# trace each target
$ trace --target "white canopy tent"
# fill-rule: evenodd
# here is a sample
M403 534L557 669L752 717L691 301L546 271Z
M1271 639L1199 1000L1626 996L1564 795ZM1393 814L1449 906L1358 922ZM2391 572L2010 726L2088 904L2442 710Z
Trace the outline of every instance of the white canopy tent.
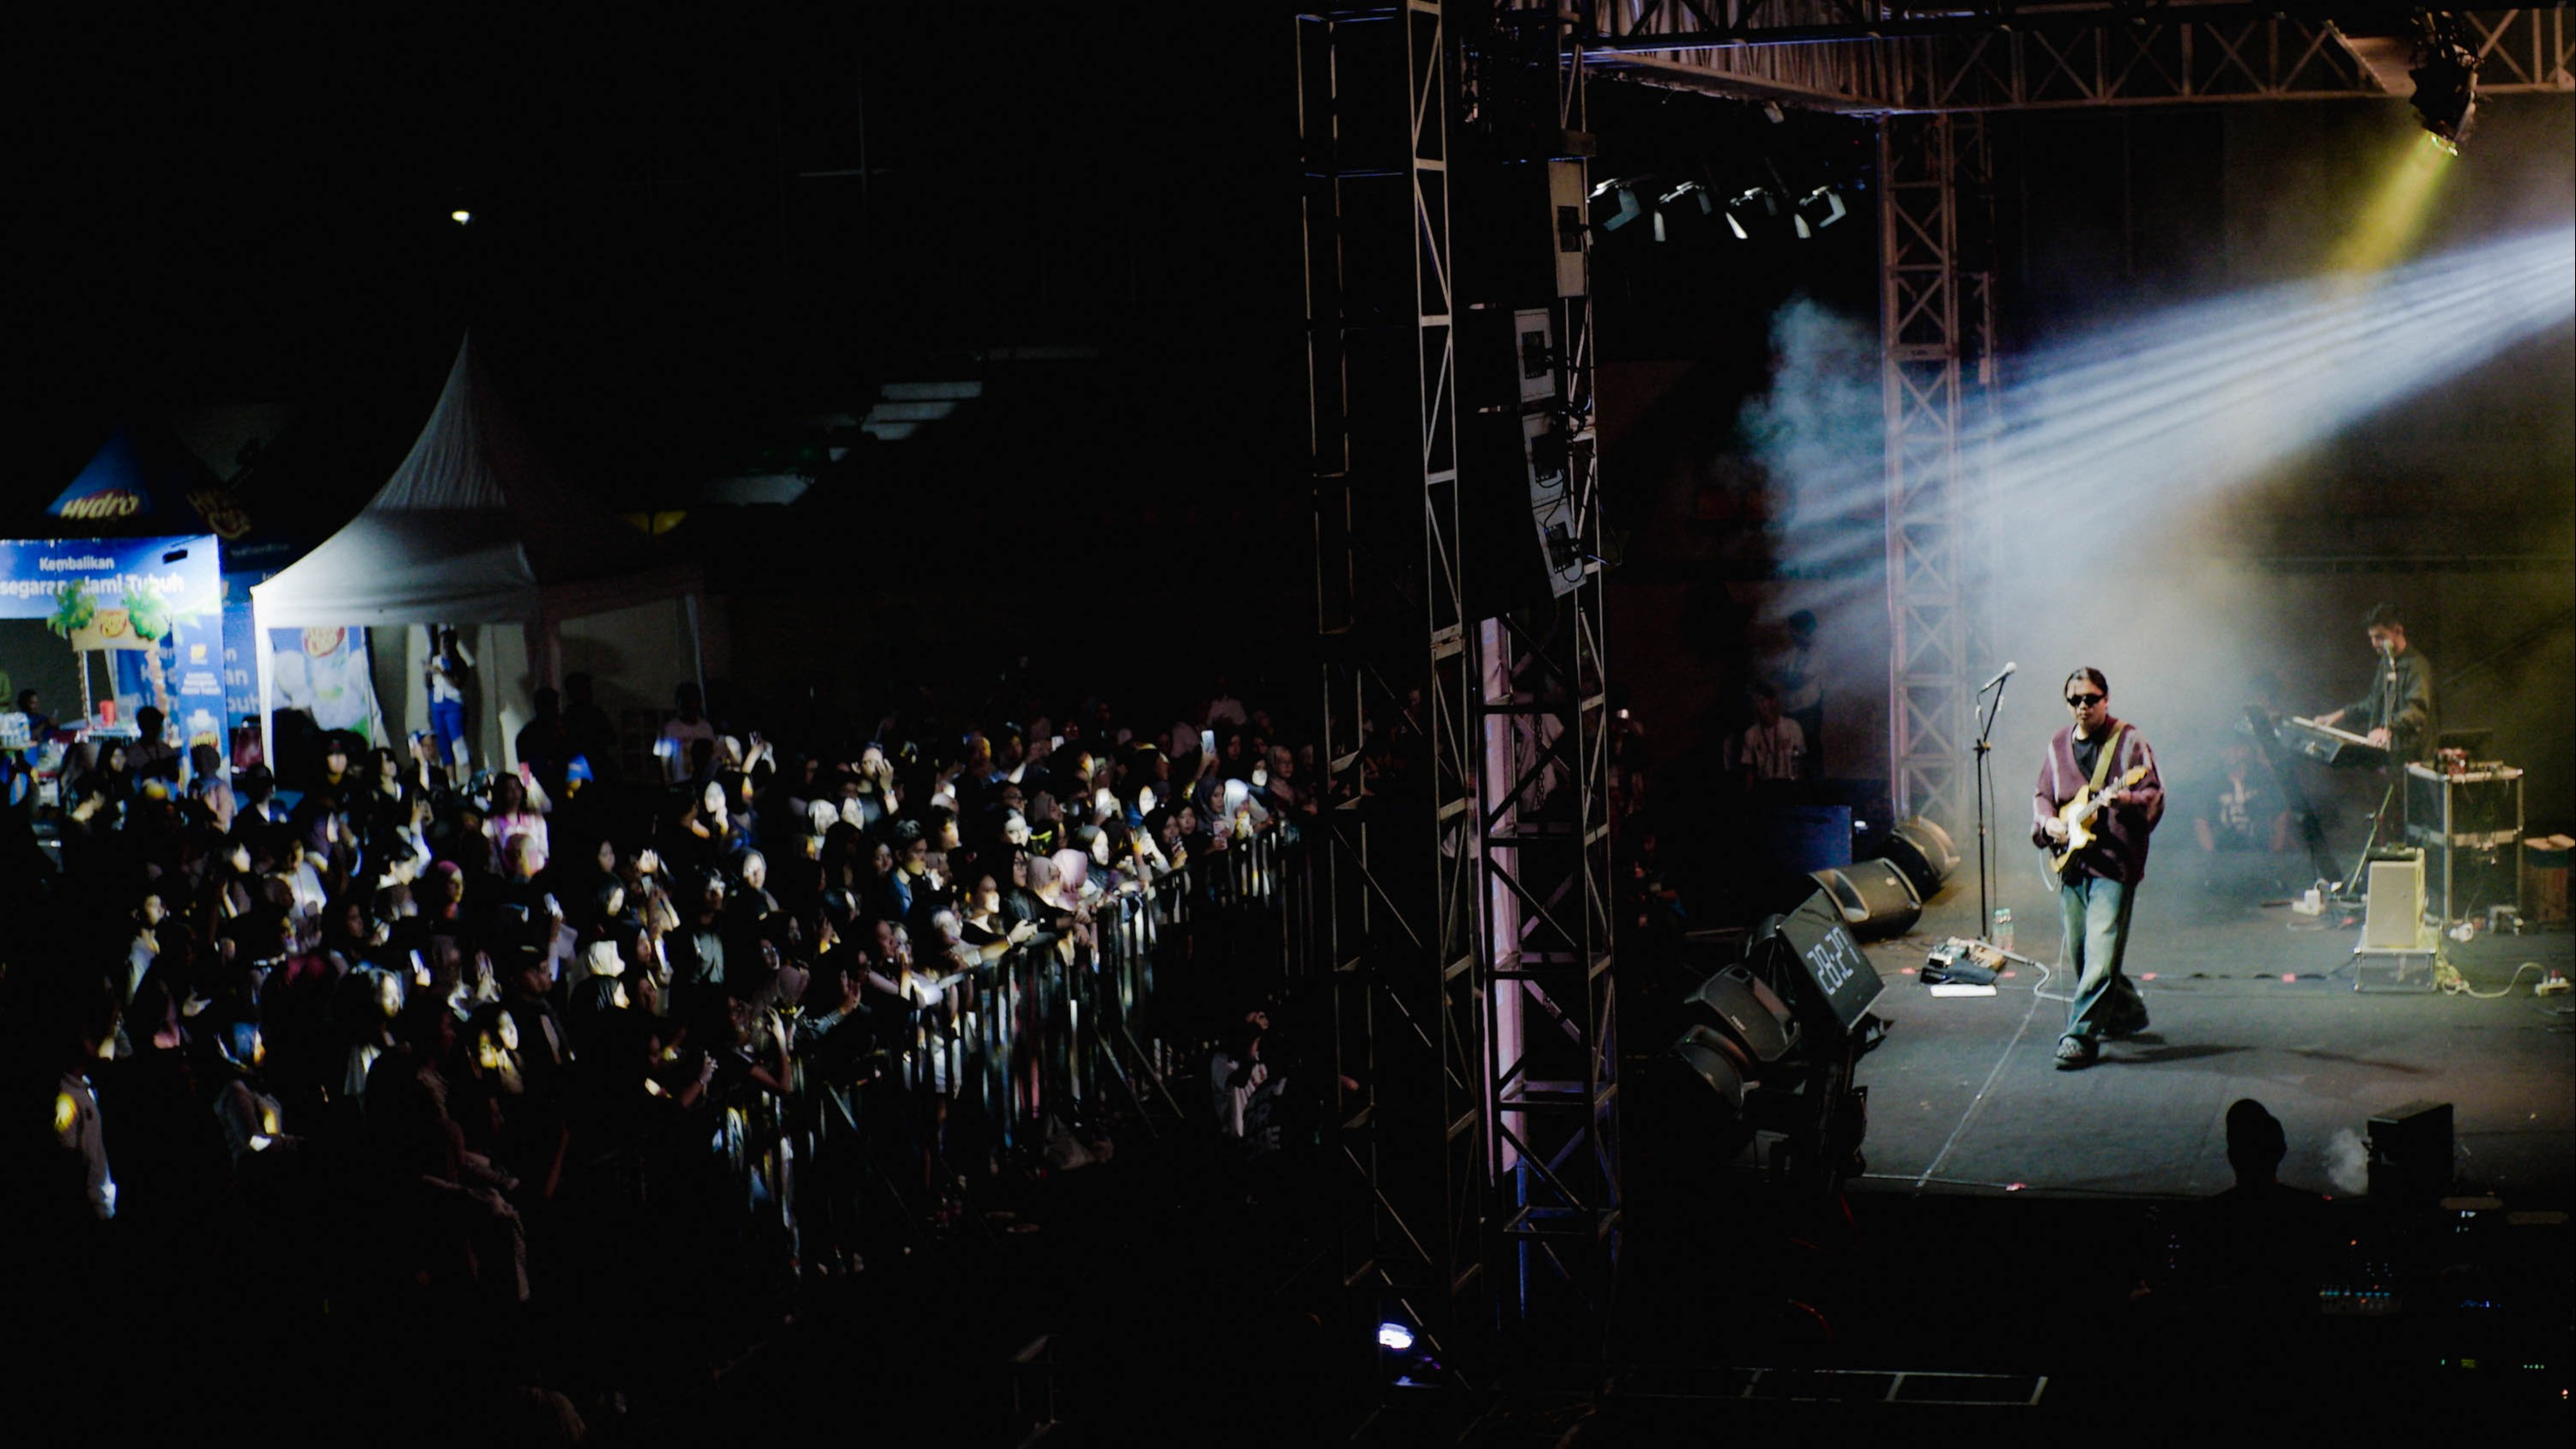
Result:
M557 688L563 674L561 627L566 620L654 602L676 601L685 609L692 668L703 686L703 580L698 566L566 488L541 462L476 361L470 336L461 345L441 396L408 456L355 519L298 562L253 588L264 757L274 759L272 628L519 623L526 630L530 668Z

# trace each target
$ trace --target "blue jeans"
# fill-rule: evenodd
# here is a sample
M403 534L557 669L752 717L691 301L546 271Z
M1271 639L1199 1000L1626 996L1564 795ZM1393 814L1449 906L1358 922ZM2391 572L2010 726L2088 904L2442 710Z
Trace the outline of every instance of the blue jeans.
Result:
M461 748L466 742L465 708L461 701L447 700L432 700L430 707L430 717L439 757L442 763L453 765L467 763L461 756Z
M2133 887L2119 881L2090 876L2067 878L2060 883L2059 900L2063 930L2060 961L2076 978L2064 1037L2097 1044L2110 1027L2145 1014L2144 1002L2122 968L2134 896Z

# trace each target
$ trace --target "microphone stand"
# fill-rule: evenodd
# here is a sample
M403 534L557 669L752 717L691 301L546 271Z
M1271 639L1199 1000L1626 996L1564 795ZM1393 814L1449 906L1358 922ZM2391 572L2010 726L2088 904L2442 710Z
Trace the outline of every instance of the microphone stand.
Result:
M1990 737L2010 675L1998 679L1974 746L1974 792L1976 796L1980 915L1978 925L1979 939L1990 941L1993 920L1989 898L1990 854L1987 801L1990 790L1989 779L1991 745Z
M2385 768L2387 783L2378 815L2374 821L2374 835L2384 835L2400 846L2405 844L2402 814L2392 818L2392 805L2402 812L2403 798L2400 793L2405 779L2405 764L2400 753L2400 740L2395 725L2402 701L2398 671L2392 649L2381 649L2382 673L2377 723L2387 734Z
M2401 802L2398 793L2403 777L2403 765L2398 755L2396 734L2391 726L2399 703L2398 680L2393 651L2381 649L2378 656L2382 664L2374 696L2378 727L2390 729L2383 766L2384 792L2372 816L2370 828L2352 870L2337 895L2348 902L2360 899L2369 863L2384 835L2403 844L2403 829L2389 831L2391 806Z

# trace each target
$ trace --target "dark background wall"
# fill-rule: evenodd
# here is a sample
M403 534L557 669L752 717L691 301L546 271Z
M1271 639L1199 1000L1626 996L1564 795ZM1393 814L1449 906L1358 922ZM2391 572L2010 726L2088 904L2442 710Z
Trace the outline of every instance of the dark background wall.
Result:
M552 461L613 508L691 511L680 532L751 617L796 622L746 633L743 670L810 670L817 636L873 659L1059 650L1141 617L1145 642L1102 668L1148 679L1191 650L1261 655L1302 621L1276 601L1305 577L1291 55L1284 14L1137 26L1053 7L806 10L754 5L668 27L500 7L317 17L151 15L52 17L24 33L20 120L22 278L12 305L29 385L0 403L21 464L0 503L32 514L117 423L225 403L292 402L304 427L363 398L394 419L305 470L377 478L410 441L466 328ZM795 509L691 509L703 479L765 468L813 437L809 418L863 416L886 383L959 376L981 382L984 397L900 444L844 439Z

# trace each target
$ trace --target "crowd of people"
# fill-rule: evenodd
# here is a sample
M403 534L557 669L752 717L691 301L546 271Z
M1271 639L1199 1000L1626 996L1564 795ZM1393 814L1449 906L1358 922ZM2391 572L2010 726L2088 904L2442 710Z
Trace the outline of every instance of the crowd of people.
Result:
M401 750L328 734L279 768L225 772L147 741L95 739L73 747L58 812L9 811L0 1015L11 1094L0 1158L21 1240L64 1264L100 1254L141 1282L255 1284L262 1311L314 1315L581 1302L619 1348L679 1286L729 1294L861 1271L879 1245L958 1225L982 1184L1099 1157L1109 1116L1141 1105L1142 1077L1213 1061L1221 1132L1257 1152L1265 1119L1246 1008L1262 990L1193 928L1272 889L1265 871L1318 808L1313 754L1221 682L1211 697L1159 719L1128 718L1096 698L1059 711L1022 692L951 712L920 692L892 711L836 711L805 698L758 720L685 687L657 740L631 750L583 689L541 692L509 768L475 768L451 719Z

